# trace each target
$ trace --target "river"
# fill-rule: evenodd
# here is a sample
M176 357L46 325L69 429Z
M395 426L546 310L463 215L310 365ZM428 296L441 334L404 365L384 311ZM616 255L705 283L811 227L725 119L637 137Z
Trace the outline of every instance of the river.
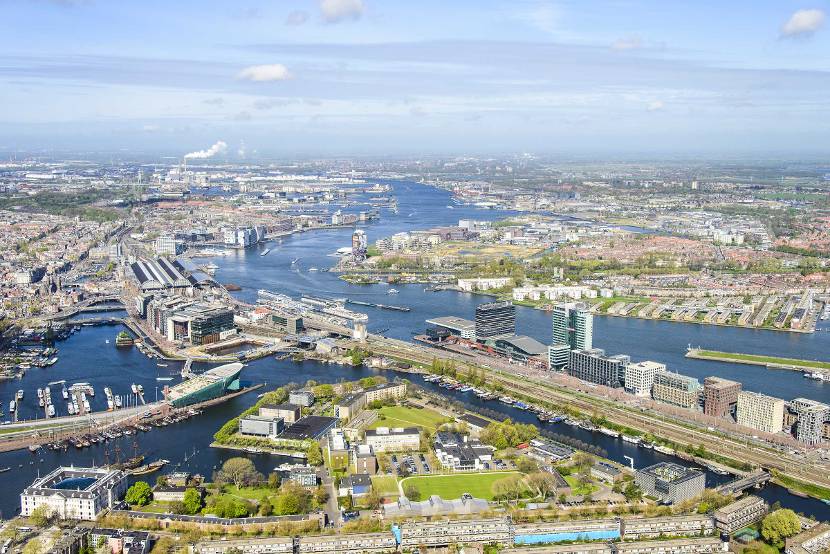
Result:
M396 312L353 306L369 314L369 330L382 330L388 336L409 340L414 332L422 331L428 318L447 314L473 318L475 305L486 300L483 296L454 292L424 292L422 285L395 285L400 294L388 295L388 285L349 285L326 271L308 272L309 268L327 269L337 261L331 255L337 248L350 245L351 229L310 231L209 260L219 266L216 278L221 282L241 285L238 297L253 302L260 287L296 296L303 293L409 306L411 312ZM649 359L666 363L670 369L699 377L717 375L742 381L748 390L771 391L787 400L800 395L830 403L830 385L803 379L799 373L769 370L745 365L687 360L683 357L687 345L806 358L821 357L830 345L830 334L823 332L810 335L597 316L594 323L594 344L612 353L628 353L635 360ZM59 362L47 369L32 368L21 380L0 383L0 401L6 406L17 388L26 391L20 417L33 417L38 414L35 390L51 381L88 382L96 387L93 409L104 409L103 386L110 386L115 394L129 395L131 383L142 384L148 401L155 398L156 388L165 385L155 377L176 376L179 363L161 367L135 349L116 349L113 343L118 327L86 327L59 344ZM252 393L213 407L193 419L136 436L140 451L150 459L168 458L176 466L208 475L234 452L208 448L213 434L222 424L256 400ZM398 199L399 214L383 209L380 221L364 226L370 242L397 232L454 224L460 219L500 219L513 213L452 204L449 193L410 182L391 181ZM0 481L16 494L0 497L0 514L11 515L20 509L16 493L57 464L101 464L115 457L115 444L70 451L64 453L43 450L34 456L27 451L0 453L0 468L11 467L11 471L0 474ZM242 379L253 383L266 382L270 388L291 382L353 380L375 372L313 362L296 363L266 358L250 363L243 372ZM633 457L636 468L670 458L597 433L561 424L550 426L551 430L605 448L610 459L626 464L625 455ZM830 507L818 501L797 497L776 486L768 486L758 493L766 499L825 520L830 519ZM518 331L548 344L550 338L550 316L542 311L521 307L517 309ZM533 415L492 401L484 404L520 421L538 423ZM267 472L286 459L277 456L254 455L259 470ZM458 397L474 407L483 403L473 395L456 393L423 384L437 392ZM123 457L132 455L134 436L117 439ZM724 481L724 477L707 473L709 485ZM53 387L53 398L60 398L60 386ZM267 256L259 256L266 246L273 249ZM59 413L65 414L65 406L56 403ZM300 259L293 268L290 261Z

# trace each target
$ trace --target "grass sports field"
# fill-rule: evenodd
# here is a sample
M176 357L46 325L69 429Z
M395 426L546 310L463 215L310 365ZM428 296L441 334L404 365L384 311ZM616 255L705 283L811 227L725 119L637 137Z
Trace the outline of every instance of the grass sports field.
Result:
M449 419L434 411L428 409L414 408L399 406L384 406L378 412L380 417L368 427L372 429L379 427L410 427L414 426L434 430L441 424L449 421Z
M492 484L497 481L511 475L519 474L519 472L488 472L484 473L420 476L409 477L402 480L400 485L405 489L409 485L414 485L420 492L423 499L427 499L432 495L437 495L446 500L459 499L463 493L469 493L474 497L489 500L493 499Z

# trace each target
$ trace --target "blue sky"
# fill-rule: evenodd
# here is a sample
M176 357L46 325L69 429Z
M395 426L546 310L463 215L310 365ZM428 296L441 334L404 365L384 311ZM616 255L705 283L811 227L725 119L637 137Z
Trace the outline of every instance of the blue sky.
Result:
M827 152L830 127L830 0L679 1L623 0L404 1L382 0L165 1L145 0L0 0L0 150L37 148L165 151L175 155L223 141L229 146L221 156L359 154L484 153L510 152L581 153L788 153Z

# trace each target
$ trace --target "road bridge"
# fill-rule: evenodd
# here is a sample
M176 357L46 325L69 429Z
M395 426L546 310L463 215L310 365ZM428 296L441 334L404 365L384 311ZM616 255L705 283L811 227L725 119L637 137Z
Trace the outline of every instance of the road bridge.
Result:
M726 494L738 494L750 488L759 488L771 479L770 472L759 470L719 486L716 490L721 493Z

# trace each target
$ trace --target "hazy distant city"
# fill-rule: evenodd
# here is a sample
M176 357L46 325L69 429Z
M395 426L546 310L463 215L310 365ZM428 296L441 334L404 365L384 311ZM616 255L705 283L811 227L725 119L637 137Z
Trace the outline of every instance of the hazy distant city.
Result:
M212 554L412 552L817 554L830 551L830 172L827 155L828 85L826 7L766 2L701 5L552 1L402 4L367 0L300 0L278 4L53 2L9 3L0 62L0 364L0 484L0 554Z

